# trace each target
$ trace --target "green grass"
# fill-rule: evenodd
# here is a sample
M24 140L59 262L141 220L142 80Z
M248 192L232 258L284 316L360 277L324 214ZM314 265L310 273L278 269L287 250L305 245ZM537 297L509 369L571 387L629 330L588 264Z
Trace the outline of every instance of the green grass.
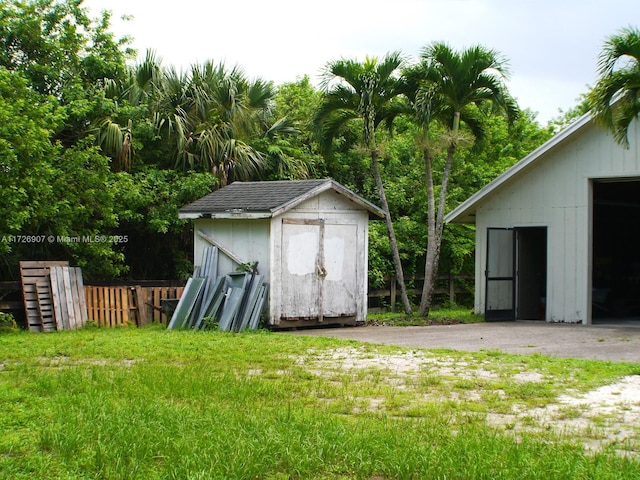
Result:
M0 333L0 479L380 479L596 479L640 478L640 465L634 456L621 456L613 447L589 454L578 441L551 430L518 428L514 423L501 427L487 421L489 414L547 405L567 390L584 391L639 371L638 365L503 354L493 351L465 353L442 350L413 350L331 339L294 336L261 331L242 335L214 332L169 331L157 328L94 329L48 334ZM417 367L407 372L394 368L391 360L411 355ZM540 382L513 382L513 375L523 371L540 373ZM563 415L574 417L580 412L565 410ZM357 364L346 364L351 354Z
M367 322L372 324L394 326L414 326L437 325L442 325L464 323L478 323L484 321L484 316L473 313L473 309L459 306L454 307L432 310L427 317L422 317L415 313L412 315L407 315L401 312L393 312L370 314L367 315Z

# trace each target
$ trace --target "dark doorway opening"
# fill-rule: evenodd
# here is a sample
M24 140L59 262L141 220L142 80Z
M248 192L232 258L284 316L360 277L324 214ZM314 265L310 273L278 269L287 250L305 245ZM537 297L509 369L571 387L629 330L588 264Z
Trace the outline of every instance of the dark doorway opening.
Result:
M542 227L516 228L517 256L517 318L524 320L544 320L546 315L547 269L547 227Z
M635 320L640 319L640 229L640 181L593 181L593 247L592 270L592 319L597 322L606 321Z

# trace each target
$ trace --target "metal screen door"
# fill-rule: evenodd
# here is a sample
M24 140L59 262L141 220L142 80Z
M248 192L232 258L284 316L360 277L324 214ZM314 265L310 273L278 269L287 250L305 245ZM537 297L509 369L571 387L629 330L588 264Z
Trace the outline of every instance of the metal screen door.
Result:
M515 320L515 230L504 228L487 228L487 253L485 274L486 278L485 321L496 321Z

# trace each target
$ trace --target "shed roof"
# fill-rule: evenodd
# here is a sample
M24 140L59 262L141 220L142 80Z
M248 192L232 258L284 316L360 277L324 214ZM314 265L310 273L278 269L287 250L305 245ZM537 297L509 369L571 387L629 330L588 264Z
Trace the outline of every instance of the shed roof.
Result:
M279 181L235 182L211 193L180 209L179 218L269 218L281 214L308 199L328 190L332 190L344 196L369 212L370 218L383 218L384 214L382 210L373 204L332 179L317 179L313 180Z
M499 176L475 193L445 216L445 222L452 223L466 223L471 224L475 223L475 213L479 205L501 187L528 171L535 166L536 162L567 140L580 132L593 121L590 113L587 113L570 125L561 131L535 150L523 158Z

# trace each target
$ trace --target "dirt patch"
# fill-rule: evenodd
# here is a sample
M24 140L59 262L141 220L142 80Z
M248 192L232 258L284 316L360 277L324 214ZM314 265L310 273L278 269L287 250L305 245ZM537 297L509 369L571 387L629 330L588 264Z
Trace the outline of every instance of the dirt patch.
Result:
M416 398L423 401L439 401L482 402L488 395L500 399L505 398L505 392L490 386L504 380L524 385L552 381L539 372L527 370L505 372L502 365L489 362L483 364L471 363L458 357L418 350L396 353L376 353L367 348L346 347L327 352L311 352L309 356L295 359L295 363L315 375L331 375L337 372L353 373L355 379L359 372L376 373L379 378L389 386L402 391L410 390L413 386L433 382L434 394L422 392ZM625 455L640 453L640 375L634 375L585 393L566 392L542 407L528 407L522 403L514 402L512 411L507 413L490 411L486 413L486 423L517 433L524 431L554 432L561 436L568 437L583 444L586 449L594 451L611 445ZM372 411L383 411L387 408L385 398L373 396L369 399L359 398L353 414L363 410Z

